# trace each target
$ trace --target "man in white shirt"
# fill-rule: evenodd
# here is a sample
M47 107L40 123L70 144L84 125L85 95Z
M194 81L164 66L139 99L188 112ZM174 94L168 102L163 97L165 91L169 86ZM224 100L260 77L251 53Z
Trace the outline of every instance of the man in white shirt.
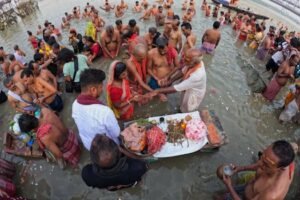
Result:
M72 116L78 128L80 137L86 149L90 150L92 140L94 139L95 135L100 134L106 134L110 138L116 143L119 144L119 140L120 128L118 124L117 120L112 110L108 107L102 104L98 99L102 92L103 87L103 83L102 83L105 79L105 74L102 70L94 69L87 69L82 72L80 76L81 86L81 93L74 102L72 108Z
M206 73L204 64L201 59L202 53L197 49L189 49L186 54L185 59L185 67L178 73L172 76L171 80L169 80L169 84L181 78L183 80L178 84L166 88L162 88L154 91L160 93L166 93L183 92L183 96L180 108L181 112L191 112L197 110L201 103L205 95L206 89Z

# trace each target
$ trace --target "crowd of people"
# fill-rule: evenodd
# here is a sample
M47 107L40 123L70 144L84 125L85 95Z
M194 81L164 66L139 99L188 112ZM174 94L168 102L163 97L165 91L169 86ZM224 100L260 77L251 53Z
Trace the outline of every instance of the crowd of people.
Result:
M166 101L169 93L181 92L183 96L180 106L180 112L191 112L198 109L206 93L206 72L202 57L206 54L213 55L221 39L220 26L231 25L238 35L237 39L247 43L250 48L257 50L257 59L264 60L270 58L266 66L266 70L272 70L274 76L262 93L265 98L272 101L282 87L286 85L289 79L295 79L295 89L288 95L284 109L279 120L288 121L298 114L300 104L300 82L297 78L300 74L295 68L299 61L299 53L300 47L299 36L283 27L278 30L271 26L265 36L266 21L259 22L254 16L239 13L223 12L220 5L216 5L211 14L216 19L211 28L204 32L200 46L196 45L197 37L192 28L192 21L199 9L193 0L183 2L182 7L184 13L182 17L172 11L173 0L159 0L152 7L146 0L136 1L132 10L140 16L139 20L155 20L156 26L150 27L145 35L140 35L140 29L136 20L131 18L126 26L121 18L130 7L122 0L117 5L113 5L107 0L100 8L106 12L115 12L115 25L111 24L99 15L99 11L94 6L87 3L82 13L79 7L74 7L70 14L66 12L62 18L60 28L69 30L68 40L72 50L61 44L60 38L64 36L56 26L46 20L43 27L39 25L36 34L28 31L28 39L34 51L33 60L27 60L26 53L16 44L13 53L9 54L1 47L0 52L0 63L5 79L2 84L8 89L7 98L12 108L22 114L17 121L22 133L36 132L36 141L40 148L52 156L62 168L67 164L76 167L80 159L80 141L90 153L92 163L82 169L82 178L88 186L107 189L112 191L135 185L147 171L147 164L122 146L120 139L120 128L117 120L126 121L133 119L135 105L144 105L157 96L162 101ZM284 199L293 177L294 153L292 146L287 141L277 141L266 149L257 163L247 167L235 167L236 171L253 170L257 172L256 177L243 188L246 199ZM78 128L79 136L65 126L59 116L64 107L61 92L79 94L72 106L72 116ZM223 180L230 193L222 199L241 199L232 185L230 177L224 175ZM81 35L76 29L70 28L72 19L87 20L86 31ZM111 59L108 74L101 70L90 67L99 59ZM211 5L204 0L200 8L206 17L210 17ZM99 101L104 89L106 94L106 103ZM58 82L58 78L64 76L63 88ZM6 101L6 95L1 91L1 101ZM157 30L160 26L164 28L161 33Z

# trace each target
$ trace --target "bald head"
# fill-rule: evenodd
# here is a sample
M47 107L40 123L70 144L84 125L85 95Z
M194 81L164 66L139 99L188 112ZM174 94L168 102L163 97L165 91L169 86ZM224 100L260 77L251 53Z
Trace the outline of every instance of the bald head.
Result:
M134 48L133 51L133 55L136 56L140 57L143 56L144 56L144 58L147 53L147 47L145 45L141 44L137 44Z

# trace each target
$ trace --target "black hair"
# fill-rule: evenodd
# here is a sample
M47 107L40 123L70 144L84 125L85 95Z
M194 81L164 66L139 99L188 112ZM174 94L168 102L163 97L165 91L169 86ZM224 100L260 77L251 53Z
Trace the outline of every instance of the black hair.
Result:
M89 37L86 37L86 41L88 42L95 43L95 42L91 36L87 36Z
M174 15L173 18L173 20L180 20L180 16L178 15Z
M32 32L31 31L27 31L27 34L30 36L32 36Z
M122 25L122 21L123 20L119 19L115 21L115 24L118 25Z
M156 34L157 32L157 28L155 27L150 27L148 30L148 32L152 34Z
M163 7L162 6L158 6L158 9L163 9Z
M3 50L4 49L2 45L0 48L0 50Z
M15 56L12 54L11 53L8 57L10 61L11 61L15 60Z
M138 1L134 2L137 4L140 2Z
M126 69L126 64L122 62L118 62L115 67L114 72L114 79L120 80L120 76Z
M33 71L34 68L33 65L35 63L32 59L28 64L28 67L27 68L32 71Z
M220 22L219 21L215 21L213 24L213 28L216 29L218 29L220 26Z
M6 88L8 84L13 81L13 77L11 76L6 77L3 81L3 84Z
M35 53L33 59L34 57L34 61L37 62L42 60L44 56L43 54L39 53Z
M81 73L80 77L80 81L81 87L83 90L89 86L93 85L100 84L104 81L106 77L105 73L101 70L100 69L96 69L88 68L90 69L86 69Z
M5 60L3 56L0 56L0 62L4 62L4 60Z
M94 138L91 144L90 153L91 160L93 164L100 166L98 167L106 168L110 168L114 166L118 161L119 159L121 154L119 150L118 146L114 141L103 134L97 134ZM107 156L109 160L108 163L101 163L101 155L105 155Z
M52 45L52 49L59 49L60 47L61 46L57 43L55 43Z
M155 43L157 43L155 44L159 47L164 47L168 45L168 40L163 36L161 36L157 38Z
M71 50L67 48L64 48L59 51L57 59L65 63L67 63L73 61L73 60L75 56L74 52Z
M128 24L130 27L134 27L136 24L136 20L135 19L131 19L131 21L130 19Z
M295 48L299 48L300 44L300 40L296 37L294 37L290 39L290 45Z
M281 30L279 34L279 35L283 36L286 32L285 30Z
M17 45L15 45L14 48L14 50L19 50L19 46Z
M18 123L21 131L27 133L37 128L39 124L39 122L37 118L31 115L27 114L22 114L18 120Z
M83 52L87 52L91 53L92 51L90 47L86 46L84 46L83 51Z
M192 25L188 22L183 22L181 25L181 27L185 27L183 28L188 29L192 30Z
M30 69L26 68L21 72L20 78L21 77L22 80L24 77L29 77L34 76L33 73Z
M278 165L277 166L278 168L285 167L289 166L294 160L295 156L295 153L293 148L291 144L288 142L284 140L277 140L279 141L275 141L272 146L272 149L274 153L279 159Z

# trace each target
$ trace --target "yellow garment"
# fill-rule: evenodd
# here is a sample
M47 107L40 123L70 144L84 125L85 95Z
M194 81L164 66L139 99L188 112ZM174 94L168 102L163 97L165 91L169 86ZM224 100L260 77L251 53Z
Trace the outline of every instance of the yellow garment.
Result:
M114 113L117 119L121 118L120 117L120 114L118 110L115 108L110 98L109 92L108 91L106 98L108 107L110 107Z
M43 49L39 49L39 53L40 53L48 57L49 56L50 56L52 50L51 49L49 45L48 44L44 44L45 46L45 48Z
M92 37L94 41L95 39L96 41L96 29L93 23L92 22L88 22L85 30L85 35L88 36Z
M238 176L237 184L240 185L247 184L248 182L254 178L255 178L256 172L254 171L247 171L245 172L239 173Z

